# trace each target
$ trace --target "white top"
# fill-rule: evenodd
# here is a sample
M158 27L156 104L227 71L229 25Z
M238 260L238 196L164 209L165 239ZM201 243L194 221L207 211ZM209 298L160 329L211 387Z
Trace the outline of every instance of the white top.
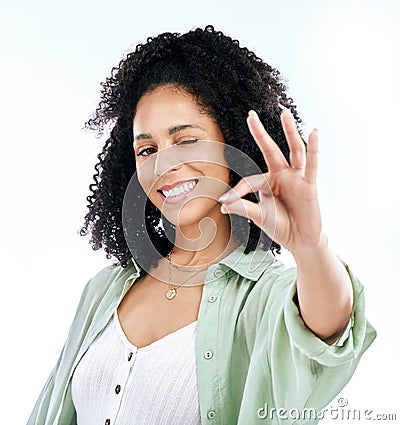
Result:
M138 348L129 342L119 322L116 311L113 317L85 354L75 370L72 380L72 398L77 414L78 425L124 425L139 424L154 425L158 424L169 425L200 425L200 417L197 384L195 353L197 320L190 324L144 347Z

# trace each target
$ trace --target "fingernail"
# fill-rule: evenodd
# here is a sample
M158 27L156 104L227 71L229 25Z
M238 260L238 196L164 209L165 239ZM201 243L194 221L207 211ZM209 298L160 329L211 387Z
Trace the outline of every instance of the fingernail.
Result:
M259 119L259 117L256 111L252 110L251 109L248 113L248 118L252 116L256 119L260 120Z
M293 115L290 109L288 108L284 108L281 113L286 113L284 112L288 113L293 119Z
M222 196L218 198L218 201L222 202L226 202L230 197L231 199L231 194L228 192L222 195Z
M220 209L221 213L225 214L229 213L228 212L224 205L221 205Z

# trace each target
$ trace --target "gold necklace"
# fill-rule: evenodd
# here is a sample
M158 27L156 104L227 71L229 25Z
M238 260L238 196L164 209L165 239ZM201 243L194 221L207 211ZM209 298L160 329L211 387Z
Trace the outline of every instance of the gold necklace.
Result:
M178 285L172 285L171 280L171 266L173 266L181 270L185 270L185 268L181 268L173 264L171 260L171 256L172 250L167 254L168 264L168 269L169 279L168 281L170 288L166 293L165 295L168 300L170 300L174 299L177 294L177 288L185 284L188 280L194 276L190 276L180 284ZM210 265L206 265L199 269L195 268L196 269L191 271L195 271L198 272L206 270L209 266ZM195 286L200 285L198 284L196 285L189 285L191 286Z

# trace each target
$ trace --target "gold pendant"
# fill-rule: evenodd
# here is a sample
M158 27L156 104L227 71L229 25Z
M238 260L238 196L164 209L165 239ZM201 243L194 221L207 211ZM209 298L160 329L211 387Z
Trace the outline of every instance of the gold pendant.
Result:
M177 292L176 292L175 288L172 288L168 290L166 294L166 298L169 300L171 300L175 297Z

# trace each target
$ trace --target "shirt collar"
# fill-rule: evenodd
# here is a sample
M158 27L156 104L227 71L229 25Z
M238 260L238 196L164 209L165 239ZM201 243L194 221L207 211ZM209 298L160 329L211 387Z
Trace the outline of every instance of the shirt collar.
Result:
M244 253L245 247L243 244L239 246L217 264L222 264L244 277L253 281L257 281L266 269L273 261L274 257L271 251L264 251L258 244L255 250L250 252L247 254ZM131 260L133 264L134 268L133 274L140 274L141 269L132 256Z
M141 270L140 266L138 264L135 260L133 256L131 259L131 261L133 264L133 274L137 274L139 275Z
M260 277L266 269L273 261L273 254L269 251L264 251L258 244L254 251L251 251L247 254L244 253L245 247L243 244L239 246L226 257L219 262L219 263L228 267L237 273L246 278L254 281L258 281Z

